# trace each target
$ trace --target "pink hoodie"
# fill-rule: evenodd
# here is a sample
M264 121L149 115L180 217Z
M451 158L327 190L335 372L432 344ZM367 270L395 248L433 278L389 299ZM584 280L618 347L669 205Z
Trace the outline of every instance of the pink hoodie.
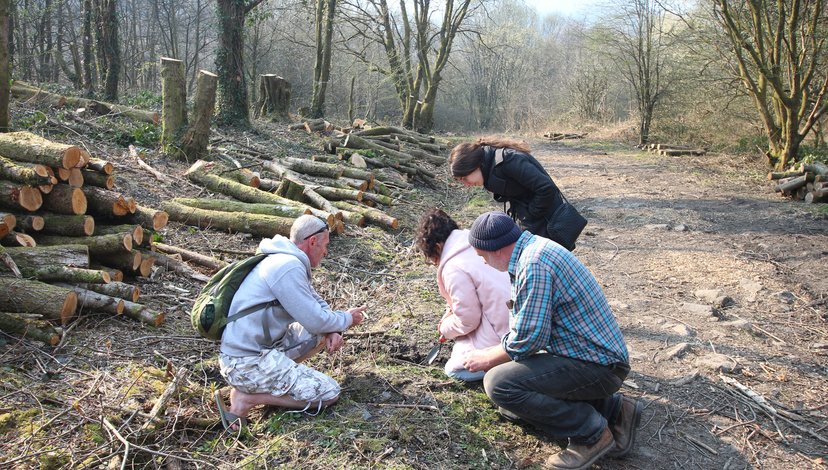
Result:
M440 332L446 339L454 339L455 343L451 356L445 367L446 372L463 369L463 358L468 351L487 348L500 343L501 338L508 332L509 312L507 305L511 293L510 280L507 273L498 271L487 265L468 243L468 230L454 230L444 244L437 270L437 280L440 292L448 305L439 327Z

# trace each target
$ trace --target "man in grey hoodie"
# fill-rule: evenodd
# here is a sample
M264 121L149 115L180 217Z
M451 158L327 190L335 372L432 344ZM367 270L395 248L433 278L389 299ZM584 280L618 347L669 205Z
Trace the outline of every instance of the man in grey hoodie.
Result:
M279 235L260 241L259 250L270 255L258 264L243 281L232 302L229 315L259 305L265 305L262 309L229 322L222 336L219 359L222 375L231 386L230 407L227 411L217 391L215 398L225 427L245 426L248 411L255 405L269 405L287 408L317 411L338 401L340 388L334 379L300 363L325 347L330 355L339 350L343 344L342 331L363 321L365 305L344 311L333 311L311 286L311 268L318 266L327 252L330 234L324 221L309 215L302 215L292 225L289 239Z

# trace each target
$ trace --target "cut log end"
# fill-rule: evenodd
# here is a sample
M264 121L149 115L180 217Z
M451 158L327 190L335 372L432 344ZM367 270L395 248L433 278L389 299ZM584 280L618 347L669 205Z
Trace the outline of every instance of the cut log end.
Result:
M69 291L65 299L59 315L62 326L68 324L75 314L77 308L78 302L78 297L76 293Z
M164 211L157 211L152 218L152 223L153 229L157 231L163 229L167 225L169 217L168 213Z
M43 203L42 194L39 189L31 187L25 186L20 188L18 201L20 206L25 209L31 211L35 211L41 207Z
M82 157L81 148L74 146L68 148L64 151L62 159L62 163L63 167L67 169L76 168L80 162Z

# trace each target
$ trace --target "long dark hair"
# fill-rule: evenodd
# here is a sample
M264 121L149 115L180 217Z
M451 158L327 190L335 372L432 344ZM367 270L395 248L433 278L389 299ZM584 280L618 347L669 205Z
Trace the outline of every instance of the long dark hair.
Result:
M466 176L482 166L484 152L483 147L488 146L499 148L511 148L526 153L530 153L530 148L525 142L493 136L485 136L478 139L474 142L468 142L459 144L452 149L449 159L450 170L453 177L461 177Z
M450 216L440 209L434 208L423 215L420 220L416 231L415 240L416 246L423 254L428 259L434 261L439 260L442 250L442 246L453 231L458 229L458 225Z

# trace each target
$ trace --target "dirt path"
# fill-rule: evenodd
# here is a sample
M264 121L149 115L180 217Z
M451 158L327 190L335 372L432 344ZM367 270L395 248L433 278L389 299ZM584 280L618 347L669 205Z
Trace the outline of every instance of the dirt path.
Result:
M633 371L624 390L647 401L636 451L625 461L601 463L602 468L637 468L762 469L824 468L823 458L828 452L828 393L824 384L828 366L828 283L824 272L828 254L828 217L814 214L804 204L785 201L770 191L770 184L758 177L762 169L735 165L718 156L672 158L599 152L556 144L536 143L533 150L572 202L587 216L590 222L575 252L601 281L630 346ZM720 376L730 377L759 394L784 416L771 420L755 401L738 397L736 386ZM746 169L758 175L753 180L740 178Z

